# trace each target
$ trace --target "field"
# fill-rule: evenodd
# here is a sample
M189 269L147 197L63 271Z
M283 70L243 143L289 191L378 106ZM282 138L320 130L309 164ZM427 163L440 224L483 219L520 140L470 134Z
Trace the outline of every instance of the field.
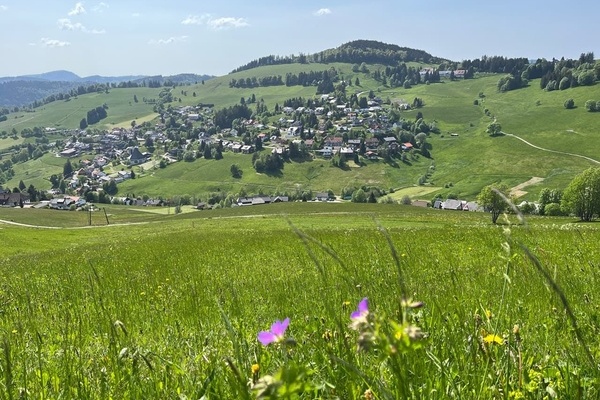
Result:
M600 394L598 315L598 225L576 223L572 219L533 217L521 225L513 215L495 227L487 214L437 211L397 205L294 203L172 214L147 213L135 208L112 206L93 214L90 228L88 213L0 208L0 227L2 266L0 270L1 398L207 398L375 398L379 399L512 398L597 398ZM289 329L265 347L257 339L258 333L289 317ZM360 306L353 320L349 317L363 297L368 299L368 311Z

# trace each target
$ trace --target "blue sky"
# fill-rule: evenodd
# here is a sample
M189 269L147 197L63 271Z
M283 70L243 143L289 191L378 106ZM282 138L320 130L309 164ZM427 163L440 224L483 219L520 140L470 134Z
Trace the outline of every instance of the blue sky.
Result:
M143 0L64 1L60 0L0 0L0 55L0 76L32 74L65 69L80 75L168 75L183 73L222 75L251 60L271 54L282 55L318 52L357 39L371 39L427 51L433 55L457 61L495 55L511 57L578 58L581 53L591 51L600 58L597 21L600 10L600 1L576 0L566 3L555 0L493 1L486 0L438 1L371 0L367 1L309 0L298 1L248 0L219 1Z

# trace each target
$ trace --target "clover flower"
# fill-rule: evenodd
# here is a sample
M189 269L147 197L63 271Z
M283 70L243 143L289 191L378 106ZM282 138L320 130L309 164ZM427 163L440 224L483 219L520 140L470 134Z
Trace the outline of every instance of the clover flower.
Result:
M258 340L262 345L266 346L272 343L278 343L283 341L285 332L290 322L289 318L284 319L283 321L277 320L271 325L270 331L263 331L259 332L258 336Z

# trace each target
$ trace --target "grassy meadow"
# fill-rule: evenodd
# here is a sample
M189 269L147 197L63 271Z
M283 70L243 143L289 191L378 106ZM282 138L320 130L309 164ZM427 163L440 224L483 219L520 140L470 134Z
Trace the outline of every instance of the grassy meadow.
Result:
M484 213L447 212L395 205L294 203L172 214L156 214L129 207L107 206L105 212L94 212L90 228L87 213L0 208L0 219L31 226L0 223L0 276L0 392L2 398L177 398L212 399L235 398L419 399L474 398L597 398L600 394L598 317L598 226L561 218L533 217L523 225L513 215L496 227ZM289 317L289 329L266 347L257 340L258 333ZM349 318L363 297L368 299L368 310Z

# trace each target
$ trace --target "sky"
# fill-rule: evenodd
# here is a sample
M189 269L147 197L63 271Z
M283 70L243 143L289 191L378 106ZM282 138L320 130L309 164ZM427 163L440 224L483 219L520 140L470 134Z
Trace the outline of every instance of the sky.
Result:
M223 75L248 62L267 55L308 54L339 46L352 40L368 39L426 51L435 56L457 61L492 56L539 58L578 58L581 53L593 52L600 59L597 19L600 14L600 2L595 0L503 0L422 1L386 0L304 0L300 1L274 0L222 0L218 1L160 0L92 0L80 1L48 0L0 0L0 76L35 74L57 70L68 70L80 76L169 75L184 73Z

